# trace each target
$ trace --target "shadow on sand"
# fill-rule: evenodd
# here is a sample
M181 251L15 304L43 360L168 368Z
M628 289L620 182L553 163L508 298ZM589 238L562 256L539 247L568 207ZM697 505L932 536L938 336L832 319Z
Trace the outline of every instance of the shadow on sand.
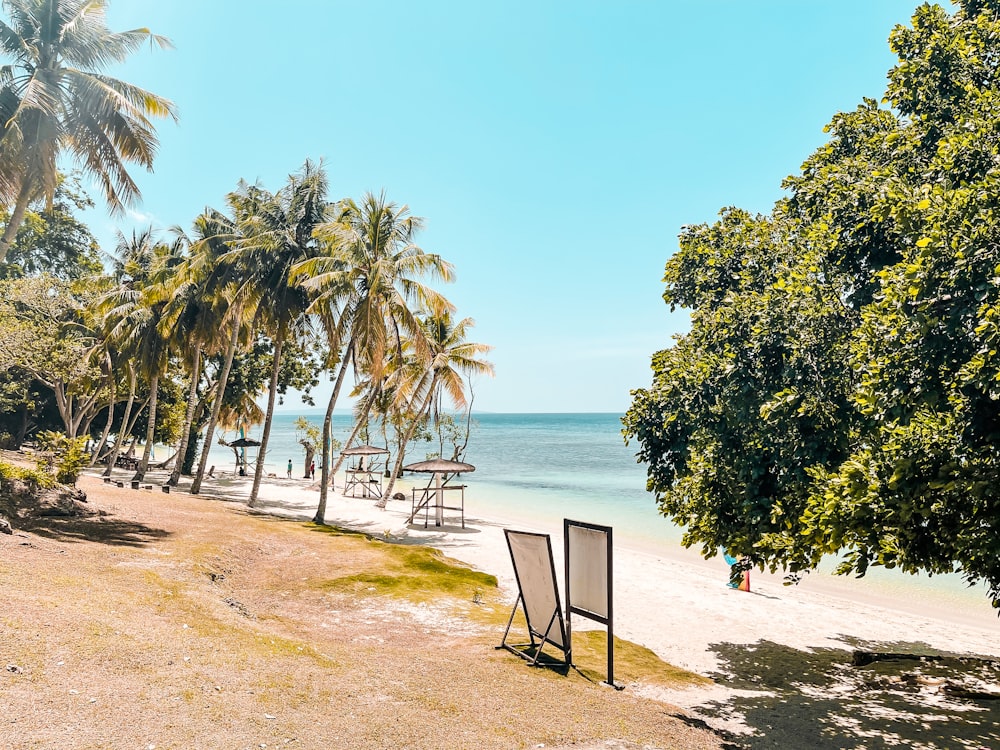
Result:
M50 540L64 542L92 542L118 546L141 547L168 537L170 532L138 523L103 515L95 515L67 517L38 517L20 523L19 528Z
M876 749L885 748L1000 748L1000 660L940 652L918 643L870 643L843 638L850 649L820 648L807 652L764 640L752 645L716 644L711 648L719 657L720 671L710 676L725 687L754 692L699 706L693 713L709 721L739 716L752 734L730 736L731 747L752 748Z

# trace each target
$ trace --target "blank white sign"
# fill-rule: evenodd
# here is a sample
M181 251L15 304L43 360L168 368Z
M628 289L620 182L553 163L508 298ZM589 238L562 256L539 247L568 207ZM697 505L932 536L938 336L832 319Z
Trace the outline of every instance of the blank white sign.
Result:
M544 636L558 608L558 593L553 566L549 536L508 530L506 532L513 563L523 598L524 607L529 628L537 635ZM546 638L560 648L566 649L560 618L557 618Z
M608 586L608 537L606 532L572 525L568 526L569 583L570 601L567 606L587 611L605 619L609 617Z

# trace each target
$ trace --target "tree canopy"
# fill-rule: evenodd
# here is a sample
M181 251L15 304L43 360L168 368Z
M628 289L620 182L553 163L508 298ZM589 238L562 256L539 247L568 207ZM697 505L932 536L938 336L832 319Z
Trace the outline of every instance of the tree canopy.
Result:
M138 188L126 170L126 163L136 163L150 170L158 143L150 117L177 117L172 102L143 89L103 73L104 69L123 61L147 41L168 48L170 41L143 28L114 33L106 27L105 0L2 0L8 19L0 21L0 53L10 61L0 67L0 194L13 204L0 244L0 262L6 257L31 198L43 194L50 202L57 184L57 163L61 153L72 154L87 175L97 180L112 211L121 212L139 197Z
M711 556L722 548L754 565L796 573L814 568L825 554L841 553L841 571L863 575L871 564L936 574L958 570L971 582L986 581L995 607L1000 607L1000 483L1000 227L997 222L1000 207L1000 1L962 0L952 14L936 5L920 5L908 26L897 26L889 40L896 57L883 104L866 99L853 111L835 115L826 142L784 184L787 194L766 217L726 208L717 223L684 228L679 250L666 264L664 301L691 310L691 330L654 355L652 387L636 390L624 421L626 439L636 439L661 511L686 527L684 542Z

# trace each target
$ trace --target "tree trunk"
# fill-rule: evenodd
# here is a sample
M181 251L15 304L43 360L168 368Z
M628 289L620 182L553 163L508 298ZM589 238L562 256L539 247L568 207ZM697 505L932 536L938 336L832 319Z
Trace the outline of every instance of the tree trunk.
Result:
M344 359L341 363L337 379L326 410L323 427L320 493L318 507L313 519L314 523L324 525L328 493L335 471L331 472L330 468L332 431L332 415L350 362L353 356L353 339L347 348Z
M19 451L27 434L29 423L29 419L27 405L23 403L18 406L17 411L20 417L19 424L16 435L14 437L14 443L13 448Z
M224 395L234 356L237 348L239 337L239 315L237 315L231 324L233 328L222 371L220 374L209 420L206 426L205 438L198 469L190 489L190 494L198 494L205 474L208 458L212 445L212 439L221 408Z
M205 425L200 413L204 411L203 401L199 400L199 405L194 419L188 430L188 438L185 455L181 458L182 474L190 476L194 473L196 463L199 456L199 449L198 442L200 435L200 430Z
M364 407L359 413L360 415L356 421L353 429L346 441L341 452L332 468L331 475L331 486L333 486L333 481L337 472L347 458L344 452L354 444L354 442L362 428L367 423L377 395L373 393L369 398Z
M191 424L193 423L195 411L197 404L197 388L200 377L201 359L201 347L196 345L192 368L191 381L185 418L177 451L178 459L166 483L171 486L176 486L182 473L184 456L186 456Z
M92 453L88 468L92 468L96 463L99 456L104 449L111 431L117 397L117 386L116 379L112 370L112 365L110 355L106 355L105 361L108 366L109 398L107 422L102 432L101 436Z
M0 263L3 263L16 237L18 230L23 222L30 200L32 191L30 182L26 179L22 185L9 221L0 242Z
M132 481L142 481L147 470L153 445L154 435L156 423L156 411L158 391L158 384L159 374L154 374L151 379L150 384L151 392L149 406L149 414L146 437L146 443L144 449L143 455L136 473L132 478Z
M415 430L420 418L430 405L436 383L432 382L431 386L428 390L428 394L418 411L414 413L414 417L409 426L400 447L400 449L393 469L382 497L387 498L391 497L392 491L399 475L400 475L405 458L405 448L410 441Z
M72 438L76 436L73 430L71 415L70 397L67 396L63 382L56 381L52 384L52 388L55 398L56 406L64 425L67 437Z
M311 443L308 445L302 445L305 451L304 470L304 478L311 479L312 475L310 468L316 454L316 449Z
M108 459L108 465L102 476L111 476L112 471L119 456L124 439L127 434L126 427L133 408L137 389L137 379L133 364L129 364L129 395L123 415L121 428L116 439L114 447L111 454ZM113 419L113 412L109 419Z
M283 345L285 336L284 331L279 331L274 342L274 359L269 389L268 401L263 430L254 477L254 481L248 501L248 507L255 507L263 474L268 441L272 424L277 391Z

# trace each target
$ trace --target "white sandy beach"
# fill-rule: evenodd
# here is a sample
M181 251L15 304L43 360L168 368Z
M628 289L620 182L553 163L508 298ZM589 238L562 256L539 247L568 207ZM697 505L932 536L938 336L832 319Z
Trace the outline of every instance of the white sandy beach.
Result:
M709 675L719 669L718 644L773 644L801 651L830 648L851 651L859 643L898 651L903 643L918 649L993 657L1000 656L1000 623L986 602L973 612L893 597L875 604L870 592L852 592L850 580L825 581L817 575L796 586L783 586L780 578L753 573L751 593L732 590L726 586L727 568L720 560L704 561L696 553L678 547L658 554L626 547L616 541L614 552L614 635L650 648L664 660L679 667ZM384 510L377 507L372 499L344 497L339 490L329 496L326 523L410 543L429 544L457 559L497 576L513 604L517 592L503 528L547 533L551 537L558 576L562 570L562 528L537 528L521 520L492 517L476 504L474 483L467 489L465 529L461 528L457 514L449 510L442 527L407 524L410 501L390 501ZM319 491L306 480L269 478L263 483L257 510L297 518L312 519ZM250 491L250 479L225 477L205 481L202 497L244 502ZM726 692L698 689L659 696L690 710L707 701L723 698ZM585 620L574 618L573 629L591 627ZM185 491L190 481L185 479L175 491ZM407 481L398 488L409 495ZM147 480L155 482L159 475L151 473Z

